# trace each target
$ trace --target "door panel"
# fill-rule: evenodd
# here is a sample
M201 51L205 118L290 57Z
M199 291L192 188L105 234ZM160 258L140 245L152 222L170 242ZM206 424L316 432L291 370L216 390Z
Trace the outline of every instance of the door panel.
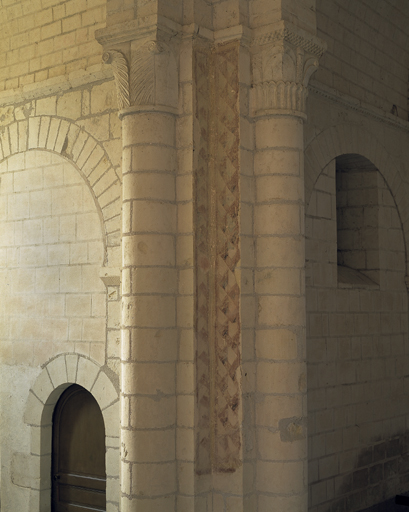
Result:
M105 444L105 432L102 414L97 403L90 393L78 385L73 385L62 394L55 408L53 419L53 453L52 476L52 496L53 512L78 512L105 511L106 505Z

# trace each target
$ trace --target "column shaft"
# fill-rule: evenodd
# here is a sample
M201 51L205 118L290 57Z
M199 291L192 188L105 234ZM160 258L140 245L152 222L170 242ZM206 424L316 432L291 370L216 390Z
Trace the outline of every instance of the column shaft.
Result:
M159 112L140 112L127 115L123 118L123 232L122 311L121 394L121 444L122 512L142 510L169 511L174 509L176 486L175 438L176 409L175 398L176 361L177 353L176 310L177 277L175 263L176 206L175 201L175 118L171 114Z
M258 495L258 512L284 509L299 512L307 510L307 475L306 392L304 267L305 261L304 219L303 140L303 121L300 117L275 115L256 119L256 144L255 165L256 197L254 225L256 240L256 270L255 283L258 302L258 317L256 331L257 381L256 425L258 456L256 471L256 488Z

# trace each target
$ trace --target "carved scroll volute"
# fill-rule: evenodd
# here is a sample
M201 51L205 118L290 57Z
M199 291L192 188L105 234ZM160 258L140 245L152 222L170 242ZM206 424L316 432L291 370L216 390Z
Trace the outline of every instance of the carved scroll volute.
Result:
M176 58L173 52L166 43L155 41L145 41L142 45L139 41L131 44L131 64L129 69L128 61L123 53L117 50L109 50L104 53L103 60L106 64L111 64L116 84L119 110L123 110L129 107L164 106L177 109L178 101L178 74Z
M255 92L254 105L256 115L260 115L276 113L286 113L305 118L309 79L318 66L319 56L324 52L324 46L320 47L291 33L285 32L272 34L269 41L264 41L253 56L253 76Z
M176 59L172 50L169 45L163 42L155 41L148 41L132 50L131 75L130 81L131 89L131 104L135 106L142 105L162 105L177 108L178 100L178 76Z
M129 69L128 63L125 57L120 51L114 50L108 50L103 55L103 61L108 64L112 65L113 72L115 79L117 91L118 108L121 110L129 107L130 105Z

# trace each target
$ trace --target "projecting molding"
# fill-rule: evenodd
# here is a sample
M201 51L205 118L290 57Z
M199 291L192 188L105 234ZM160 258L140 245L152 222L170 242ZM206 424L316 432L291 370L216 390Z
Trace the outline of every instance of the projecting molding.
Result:
M166 17L154 15L136 19L109 27L97 30L94 35L99 43L106 48L116 45L138 40L149 39L156 39L159 32L164 37L170 38L182 33L182 26Z
M327 49L327 43L319 38L296 26L286 21L281 21L272 27L263 27L262 31L257 31L254 35L253 46L261 46L278 42L286 42L291 44L295 47L301 48L306 52L320 59Z
M105 286L119 286L120 284L120 268L114 267L101 267L99 275L100 279L104 282Z
M315 81L309 84L308 89L310 92L323 97L346 108L375 119L381 122L396 127L409 133L409 122L403 119L376 107L372 105L364 103L359 100L348 95L340 92L319 82Z
M103 64L100 64L90 67L85 70L79 70L66 75L51 78L40 82L36 82L32 84L28 84L17 90L13 89L4 91L0 93L0 106L15 105L27 101L54 95L56 94L104 80L111 79L113 75L111 67Z

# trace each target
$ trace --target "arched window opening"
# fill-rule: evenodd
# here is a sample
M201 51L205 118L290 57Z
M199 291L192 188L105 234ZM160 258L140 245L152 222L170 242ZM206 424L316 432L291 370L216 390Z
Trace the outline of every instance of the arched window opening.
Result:
M377 287L379 283L379 271L380 267L379 246L379 192L382 188L379 181L383 179L375 166L367 159L360 155L354 154L349 154L336 157L336 200L337 222L337 249L338 283L345 286Z

